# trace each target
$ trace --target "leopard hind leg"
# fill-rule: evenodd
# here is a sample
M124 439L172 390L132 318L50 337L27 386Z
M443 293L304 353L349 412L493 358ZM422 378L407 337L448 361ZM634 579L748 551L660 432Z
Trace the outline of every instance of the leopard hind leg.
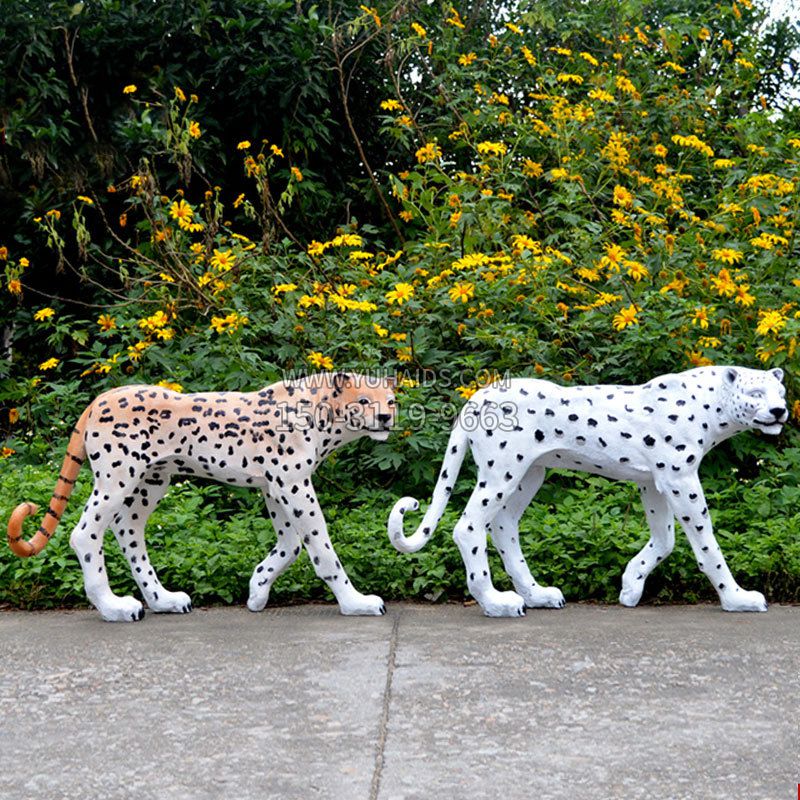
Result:
M487 616L500 617L521 616L525 614L525 600L518 593L511 591L497 591L492 582L487 553L487 533L489 525L516 487L498 477L496 471L484 470L478 469L478 482L469 499L462 515L454 528L453 537L459 549L465 566L469 591Z
M527 470L515 491L509 494L507 500L501 507L489 526L492 539L502 559L505 570L511 578L516 591L525 601L526 608L564 608L565 600L561 591L554 587L540 586L532 575L522 551L519 539L519 522L525 510L543 483L546 471L544 467L532 465Z
M84 588L88 599L106 621L118 622L138 621L144 617L144 610L141 602L132 596L117 596L110 588L106 568L103 544L106 530L112 523L119 506L119 496L124 497L125 480L122 491L96 473L94 487L80 518L70 537L70 544L77 556L83 572ZM132 480L131 488L136 484Z
M129 564L132 575L149 609L157 613L189 613L192 609L191 596L181 591L169 591L164 588L149 557L145 542L145 526L150 515L168 490L172 474L167 465L161 464L148 470L136 486L128 492L113 519L113 530L118 543Z

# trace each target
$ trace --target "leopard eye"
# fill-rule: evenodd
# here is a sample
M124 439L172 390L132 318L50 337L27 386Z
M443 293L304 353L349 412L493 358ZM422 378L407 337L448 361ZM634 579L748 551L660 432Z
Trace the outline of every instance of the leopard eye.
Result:
M756 399L762 399L764 396L764 392L761 390L755 390L751 392L750 391L749 396Z
M365 405L369 404L369 400L367 398L363 397L361 399L360 397L358 401L360 405Z

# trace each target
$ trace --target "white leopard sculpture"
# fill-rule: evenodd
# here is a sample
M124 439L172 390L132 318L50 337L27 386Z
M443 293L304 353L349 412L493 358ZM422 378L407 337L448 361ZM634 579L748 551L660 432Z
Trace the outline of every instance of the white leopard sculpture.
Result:
M431 503L416 531L406 538L403 531L403 514L420 506L414 498L404 497L393 506L388 523L389 539L401 553L417 552L429 541L445 509L466 452L470 449L477 467L477 482L453 534L466 568L468 588L487 616L522 616L526 607L564 607L564 597L557 588L540 586L532 576L521 549L518 532L519 519L544 481L547 468L572 469L638 483L650 531L649 543L626 565L619 602L631 608L639 603L647 576L674 548L674 517L679 518L701 568L716 590L725 611L767 611L764 595L739 587L726 564L715 537L697 470L704 455L722 441L748 428L777 436L788 416L781 369L765 371L738 367L702 367L675 374L664 375L639 386L601 385L566 387L538 379L503 380L479 390L463 408L454 425ZM500 592L493 587L487 555L488 530L517 591Z

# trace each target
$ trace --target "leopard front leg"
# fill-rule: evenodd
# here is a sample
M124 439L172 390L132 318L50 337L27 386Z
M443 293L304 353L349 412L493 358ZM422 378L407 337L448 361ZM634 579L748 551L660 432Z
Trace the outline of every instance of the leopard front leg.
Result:
M674 515L666 496L659 491L652 481L640 484L640 493L650 531L650 539L641 551L631 559L626 568L622 580L622 590L619 597L620 603L629 607L635 607L641 598L646 579L656 566L673 551L674 543Z
M667 487L667 497L673 512L680 521L691 545L700 567L717 591L723 610L730 611L753 611L762 612L767 610L766 600L760 592L743 590L736 582L729 569L713 534L712 525L701 484L698 477L694 475Z
M323 514L310 479L294 486L276 487L270 492L280 504L309 555L316 573L329 587L335 596L342 615L383 615L386 610L382 599L375 595L364 595L354 588L338 558L330 539Z

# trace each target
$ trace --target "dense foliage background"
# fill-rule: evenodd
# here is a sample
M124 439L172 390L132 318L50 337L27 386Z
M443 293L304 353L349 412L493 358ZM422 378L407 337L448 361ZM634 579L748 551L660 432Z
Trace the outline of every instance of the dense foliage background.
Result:
M469 2L318 5L260 0L66 3L6 0L0 20L0 232L2 322L0 516L24 498L46 503L65 436L80 408L101 390L121 383L158 382L183 390L258 388L292 370L319 368L392 369L403 377L401 424L389 443L355 445L323 465L318 484L355 584L393 596L461 597L466 589L445 518L435 551L402 560L385 542L386 496L429 495L454 411L479 385L504 371L565 382L634 382L708 362L784 367L794 416L779 442L742 434L707 459L703 473L722 544L735 568L780 599L796 599L800 585L798 543L797 339L800 322L797 227L800 147L796 20L768 20L765 9L747 0L732 2ZM526 518L526 547L544 579L560 582L572 598L613 598L623 565L647 534L634 490L593 479L554 476ZM220 488L183 485L172 491L151 524L165 577L202 599L241 600L249 573L271 534L257 497ZM81 599L64 530L43 556L28 563L0 555L0 599L35 605ZM656 574L648 595L664 599L711 596L685 548ZM277 597L326 595L303 561L279 585ZM227 521L222 537L211 519ZM76 493L88 490L88 470Z

